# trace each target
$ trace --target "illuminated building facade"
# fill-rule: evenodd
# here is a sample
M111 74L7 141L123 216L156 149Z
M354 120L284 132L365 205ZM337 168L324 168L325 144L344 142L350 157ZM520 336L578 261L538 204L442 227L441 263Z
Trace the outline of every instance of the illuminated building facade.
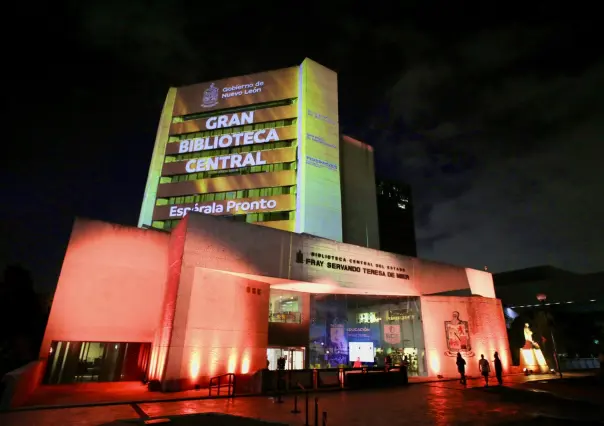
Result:
M455 356L459 351L468 361L468 374L477 374L477 354L499 352L506 370L510 359L504 316L488 272L446 265L379 250L380 244L372 147L338 133L337 78L333 72L306 58L301 66L170 90L161 117L138 228L76 219L57 286L40 354L37 381L49 384L147 379L165 391L207 386L210 378L227 373L249 376L276 367L276 360L285 355L288 369L339 367L359 358L361 362L383 364L387 355L397 364L407 357L411 374L456 376Z
M170 89L160 119L139 221L139 227L151 227L168 230L173 229L186 213L193 210L214 215L227 216L235 220L293 232L306 233L341 241L340 147L337 82L336 73L307 58L300 66Z
M152 229L130 228L96 221L76 220L67 250L40 353L44 384L148 379L167 391L206 386L210 378L225 373L253 375L266 368L273 369L279 356L287 356L287 369L339 367L359 358L365 363L382 365L387 355L396 363L408 356L411 374L427 376L456 376L455 355L460 351L468 363L468 375L477 374L479 354L490 356L498 350L507 371L510 358L504 317L500 301L495 297L491 273L446 265L311 236L235 222L205 214L191 212L170 233Z

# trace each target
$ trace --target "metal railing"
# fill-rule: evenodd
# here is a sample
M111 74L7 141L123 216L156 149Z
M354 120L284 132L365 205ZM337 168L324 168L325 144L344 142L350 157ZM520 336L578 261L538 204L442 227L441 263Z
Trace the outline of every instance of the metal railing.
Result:
M235 386L236 378L235 374L231 373L227 373L219 376L214 377L210 379L209 388L209 396L212 396L212 389L216 389L216 396L220 396L221 388L227 387L227 397L234 397L235 393ZM226 379L226 384L224 380L224 379Z

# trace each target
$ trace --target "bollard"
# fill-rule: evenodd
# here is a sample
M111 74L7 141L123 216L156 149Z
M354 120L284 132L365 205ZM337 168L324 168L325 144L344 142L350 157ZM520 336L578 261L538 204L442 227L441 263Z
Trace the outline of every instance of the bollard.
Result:
M297 395L294 395L294 407L292 411L290 412L296 414L300 413L300 410L298 410L298 400Z
M308 391L306 391L305 394L305 426L310 426L309 423L309 402Z
M327 412L325 411L323 411L322 416L322 426L327 426Z
M315 426L319 426L318 417L318 409L319 411L318 402L318 397L315 397L315 409L314 424Z

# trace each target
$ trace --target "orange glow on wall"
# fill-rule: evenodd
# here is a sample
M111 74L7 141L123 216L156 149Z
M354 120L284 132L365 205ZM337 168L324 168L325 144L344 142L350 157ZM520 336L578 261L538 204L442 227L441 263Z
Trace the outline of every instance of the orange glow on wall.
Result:
M178 390L207 385L211 377L227 373L252 374L266 367L270 286L313 293L420 295L428 291L469 288L468 279L486 291L489 286L488 276L481 273L470 279L463 268L425 269L427 263L357 247L352 247L312 237L233 222L194 213L185 217L171 233L119 226L95 221L77 220L74 225L54 299L40 355L44 360L49 355L51 341L131 342L152 343L151 352L138 361L148 365L148 379L161 381L163 390ZM491 361L495 351L499 352L505 371L509 369L510 357L503 313L499 300L482 297L421 296L421 305L425 348L419 348L425 355L425 365L431 375L453 376L457 374L454 357L448 355L445 321L449 321L453 311L459 312L461 320L468 322L473 353L466 358L468 375L477 374L479 357L482 352ZM407 269L410 276L396 280L370 275L336 273L333 269L310 267L296 260L298 254L305 260L316 250L334 256L371 259Z
M39 358L47 359L52 341L132 342L152 342L157 325L163 296L167 266L169 234L143 229L122 226L96 221L77 219L74 224L55 293Z
M241 370L241 374L248 374L250 371L250 361L249 354L245 353L242 359Z
M436 376L440 374L440 355L434 350L428 352L428 356L430 369L430 375L432 376Z
M237 355L233 349L232 348L230 355L229 355L227 371L229 373L237 373L236 369L237 363Z
M198 379L201 365L200 354L194 351L193 351L191 355L190 366L190 376L191 380L195 382Z
M172 338L172 333L175 317L176 304L178 293L183 250L186 233L186 225L189 219L185 217L174 230L170 234L168 255L166 261L167 270L164 274L165 285L162 303L158 306L161 316L157 324L153 344L149 378L152 380L163 380L165 367Z
M505 373L509 371L511 357L508 343L506 326L500 301L496 299L479 297L423 296L421 300L421 306L425 348L428 359L427 363L431 375L441 374L446 377L454 377L458 375L456 360L457 349L463 344L462 355L466 362L466 375L479 375L478 362L482 353L490 362L493 371L494 352L498 352ZM454 323L461 327L460 338L455 333L448 335L446 322Z
M268 324L267 317L270 288L268 284L198 266L197 250L205 250L208 245L208 239L198 239L193 235L188 235L185 244L179 288L174 317L171 345L183 349L172 351L168 354L164 379L170 391L170 383L178 383L179 388L189 388L196 385L205 386L212 377L228 373L240 374L245 368L249 374L266 367L266 348L268 344ZM195 364L195 356L208 362L200 362L198 371L194 379L190 372L191 366ZM182 366L186 366L190 383L182 383ZM243 353L249 354L245 361L242 356Z

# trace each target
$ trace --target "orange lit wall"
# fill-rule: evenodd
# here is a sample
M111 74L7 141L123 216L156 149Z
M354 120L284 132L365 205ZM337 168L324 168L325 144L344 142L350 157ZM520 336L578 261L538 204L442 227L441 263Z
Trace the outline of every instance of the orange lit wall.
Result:
M197 384L204 386L208 384L211 377L228 373L243 374L252 373L266 366L266 350L268 342L268 310L269 288L268 284L226 274L207 268L184 268L180 285L172 338L167 360L164 381L166 390L188 389Z
M169 243L169 250L167 260L167 274L162 303L160 307L160 319L156 329L151 354L149 369L149 380L162 380L163 376L166 359L170 345L174 323L178 295L184 245L186 234L187 218L185 217L171 233Z
M171 336L163 380L164 390L174 390L190 388L197 384L203 386L208 384L210 378L225 373L247 374L266 367L266 350L268 343L268 310L270 287L267 283L233 275L214 269L220 266L215 262L208 262L208 256L222 258L235 255L237 251L237 240L231 238L217 239L193 231L189 228L186 233L175 306ZM187 224L181 222L177 230L186 229Z
M59 278L40 354L40 358L46 358L52 341L152 342L162 305L167 264L169 234L156 231L127 227L96 221L77 219L74 224Z
M208 249L197 253L197 258L200 266L236 273L270 277L299 282L326 283L341 287L349 292L416 296L447 292L460 292L464 295L478 294L487 297L494 297L491 273L398 255L364 247L347 244L308 235L292 233L260 226L256 226L198 213L190 213L187 217L189 222L188 239L193 234L207 242ZM315 252L327 257L322 259L328 261L327 255L345 259L348 264L355 260L357 266L384 265L383 271L396 271L408 275L408 279L392 279L381 276L326 268L327 261L320 266L295 262L299 251L306 261Z
M501 303L498 299L480 297L424 296L421 300L421 307L426 356L426 366L430 376L442 375L446 377L453 377L458 376L456 358L445 354L448 350L445 323L451 320L454 312L459 312L460 320L468 322L470 341L472 356L462 353L466 363L466 374L473 376L479 375L478 362L482 353L491 361L491 370L495 371L492 363L494 351L498 351L505 372L509 371L511 360L506 328Z
M193 212L185 217L171 234L160 231L125 227L96 221L80 220L75 222L57 287L40 356L45 359L52 340L73 341L152 342L149 370L149 379L161 381L163 390L186 389L198 384L204 386L210 377L229 372L252 373L265 367L269 333L268 314L270 286L299 286L307 293L312 292L309 286L329 286L331 293L422 295L422 315L426 345L426 364L431 374L455 375L455 360L446 356L445 323L456 309L469 323L473 350L476 355L499 351L506 367L510 358L502 309L499 300L486 297L425 296L440 292L460 291L488 296L493 294L491 275L485 272L439 264L310 236L236 222ZM273 326L271 344L305 345L308 337L308 297L304 297L303 324ZM333 261L357 266L358 271L337 270L327 265ZM384 271L395 271L405 276L364 273L361 268L380 269ZM477 356L468 359L468 374L477 372ZM292 341L280 341L283 334L289 332Z
M495 296L492 275L488 272L430 261L422 259L414 259L415 266L414 270L416 279L421 290L421 293L426 295L438 293L457 291L465 289L468 293L494 298Z

